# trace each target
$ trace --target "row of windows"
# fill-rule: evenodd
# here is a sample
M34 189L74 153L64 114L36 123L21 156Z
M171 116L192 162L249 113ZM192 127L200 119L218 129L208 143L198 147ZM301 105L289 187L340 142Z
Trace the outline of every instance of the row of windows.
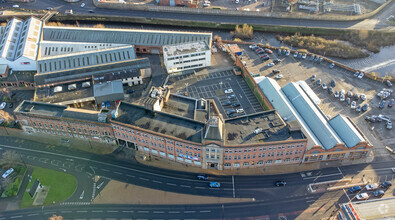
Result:
M244 159L251 159L252 156L253 159L256 158L263 158L267 155L264 153L262 154L254 154L251 156L251 155L243 155L243 160ZM225 160L232 160L232 157L235 160L240 160L242 156L242 155L234 155L233 157L231 156L225 156ZM277 154L273 153L269 153L268 152L267 157L281 156L284 156L284 152L277 152ZM302 154L302 151L294 151L296 152L291 151L287 151L286 153L285 151L285 155L291 155L296 154L294 155L301 154Z
M173 63L173 65L181 64L186 63L200 61L207 59L205 58L200 58L198 59L188 60L176 62Z
M49 124L49 127L47 124L43 123L44 124L33 122L33 124L36 128L38 124L38 127L47 129L50 128L51 130L54 129L64 131L66 131L64 127L61 124L60 126L56 125ZM77 132L87 134L87 130L85 129L77 128L77 129L74 127L67 127L67 131L69 132L74 131L72 132ZM100 133L96 130L89 130L89 131L91 135L96 135ZM110 132L105 131L101 133L103 134L102 135L108 136L111 135ZM89 127L93 127L91 124Z
M255 162L244 162L242 165L244 167L246 167L258 165L258 166L266 164L273 164L273 160L267 160L266 162L264 161L258 161L255 165ZM241 165L240 163L225 163L224 166L229 168L230 167L241 167ZM291 162L291 159L289 158L287 158L283 161L280 159L274 161L274 163L280 163L284 162L286 163ZM301 160L299 159L301 158L297 157L292 160L293 161L295 162Z
M265 147L253 148L235 149L229 149L225 150L225 154L232 154L233 152L236 153L240 153L245 152L243 153L249 152L253 152L271 150L280 150L291 149L295 148L295 145L289 145L287 146L283 145L281 146L275 146ZM304 146L304 144L298 145L300 144L296 145L296 148L303 148Z

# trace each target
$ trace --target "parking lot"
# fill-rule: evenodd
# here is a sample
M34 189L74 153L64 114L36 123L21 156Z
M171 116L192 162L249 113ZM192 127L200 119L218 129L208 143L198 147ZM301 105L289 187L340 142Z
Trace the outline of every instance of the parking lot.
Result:
M388 88L385 83L371 80L365 77L360 78L352 76L355 74L338 67L328 68L332 64L324 61L322 63L311 61L309 55L305 59L299 58L295 58L292 53L288 56L282 54L280 55L275 51L267 56L271 58L265 62L254 50L252 50L246 45L238 45L244 50L243 61L245 61L250 72L275 79L276 75L282 75L282 79L276 79L281 87L291 82L295 82L300 80L304 81L308 84L321 100L319 106L325 115L329 118L333 117L340 113L350 117L375 147L374 151L376 156L380 156L389 155L384 146L390 146L395 144L395 136L393 130L387 129L385 121L372 123L364 120L364 116L381 115L386 116L390 121L395 121L395 115L392 108L388 107L388 100L393 99L395 94L390 95L384 108L379 108L380 98L375 95L384 88ZM347 95L348 90L355 94L365 94L366 100L351 98L351 102L355 101L357 106L359 105L370 104L366 112L357 112L356 109L352 109L350 104L345 101L341 101L339 97L334 96L335 91L339 92L343 89ZM328 92L328 89L323 89L322 84L325 83L328 87L333 79L337 83L333 89L333 93ZM279 59L280 62L271 67L266 66L275 59ZM273 74L273 69L279 70L281 73ZM311 79L312 75L316 75L316 80ZM321 85L316 83L321 78Z
M176 93L182 95L186 95L195 98L214 99L219 109L225 118L229 118L227 112L231 113L239 109L239 112L232 115L234 117L263 111L263 109L243 78L242 76L236 76L231 69L226 70L222 70L192 74L174 77L169 80L168 86ZM228 93L224 93L226 89ZM232 92L228 91L230 88Z

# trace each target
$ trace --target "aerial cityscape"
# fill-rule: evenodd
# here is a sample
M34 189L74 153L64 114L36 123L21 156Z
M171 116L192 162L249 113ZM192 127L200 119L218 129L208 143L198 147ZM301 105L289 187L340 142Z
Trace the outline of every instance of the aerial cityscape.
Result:
M0 220L149 220L169 219L292 220L356 220L395 219L395 133L393 128L395 96L392 89L395 77L395 0L387 0L110 0L0 0Z

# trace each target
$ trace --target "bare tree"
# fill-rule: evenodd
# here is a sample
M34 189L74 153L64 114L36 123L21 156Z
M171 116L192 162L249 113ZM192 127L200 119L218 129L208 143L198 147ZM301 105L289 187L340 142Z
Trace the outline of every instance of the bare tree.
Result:
M7 164L11 166L22 163L21 156L16 151L10 150L6 150L2 155L1 164Z

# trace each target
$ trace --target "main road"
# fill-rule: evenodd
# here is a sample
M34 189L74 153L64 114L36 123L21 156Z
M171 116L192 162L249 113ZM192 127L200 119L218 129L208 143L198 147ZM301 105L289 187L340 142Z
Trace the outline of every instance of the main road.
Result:
M243 23L254 24L277 25L297 26L308 27L339 28L350 28L373 29L379 29L387 27L389 25L384 21L391 15L392 15L395 8L393 2L380 12L374 16L363 21L329 21L311 20L303 19L283 18L261 17L261 18L245 16L221 15L192 14L168 12L147 11L133 10L118 10L112 9L96 8L91 1L85 0L78 3L67 3L62 0L36 0L35 2L29 3L19 3L20 8L33 9L38 9L43 10L50 7L62 13L66 10L72 9L75 14L86 14L99 16L104 15L151 18L166 19L172 19L177 20L174 22L181 22L186 20L195 21L206 21L220 23ZM15 3L3 3L1 7L12 7ZM85 2L86 6L82 8L81 6L81 2ZM89 14L89 10L93 10L96 14ZM359 24L364 24L363 26Z

